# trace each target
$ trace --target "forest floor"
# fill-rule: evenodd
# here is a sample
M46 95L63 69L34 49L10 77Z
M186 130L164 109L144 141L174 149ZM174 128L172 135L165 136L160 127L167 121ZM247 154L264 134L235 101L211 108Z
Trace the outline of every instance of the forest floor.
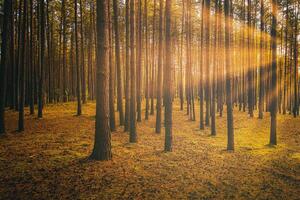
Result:
M0 199L300 199L300 118L295 119L291 116L278 115L278 144L275 148L268 146L269 138L270 118L266 112L263 120L257 119L257 112L252 120L245 112L234 111L235 152L226 152L226 117L217 117L217 137L210 137L210 130L207 126L204 131L200 131L198 127L199 121L189 121L185 111L180 111L178 103L174 104L173 125L173 153L164 153L164 128L161 134L155 134L155 117L151 115L148 121L143 121L137 124L138 144L128 144L128 134L123 132L123 127L118 128L116 132L112 133L112 144L113 160L104 162L86 160L93 148L95 120L95 103L91 102L83 106L83 115L79 117L75 116L76 104L70 103L45 106L44 119L39 119L26 113L25 129L23 133L16 132L17 118L17 113L7 111L8 134L0 137Z

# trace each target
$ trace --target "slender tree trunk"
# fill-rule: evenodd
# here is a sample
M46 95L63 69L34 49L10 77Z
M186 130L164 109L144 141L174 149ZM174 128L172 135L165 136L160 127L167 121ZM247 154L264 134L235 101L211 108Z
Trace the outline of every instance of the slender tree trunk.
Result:
M146 84L145 93L146 101L145 116L145 120L148 120L149 116L149 63L148 52L149 48L148 31L148 1L146 0L144 2L144 12L145 30L145 40L146 48L145 62L146 76Z
M96 101L96 122L95 137L94 148L90 157L91 159L100 160L109 160L112 158L111 145L111 134L109 124L109 69L107 53L108 49L108 27L107 20L108 16L107 7L107 0L97 0L97 63L97 78Z
M248 34L247 32L248 40L248 77L248 106L250 117L253 117L253 110L254 106L253 97L254 94L253 93L254 88L253 87L253 69L251 68L255 67L252 65L251 55L252 57L251 46L251 39L252 41L251 34L251 26L252 28L251 19L251 2L252 1L248 0Z
M165 37L166 41L166 46L165 67L165 71L164 75L165 85L164 90L165 114L165 151L172 151L172 104L171 85L172 87L171 74L172 69L171 62L171 32L171 10L172 0L166 0L165 14L166 20L166 33Z
M203 89L204 83L203 78L204 72L203 74L204 58L204 16L205 18L204 11L204 0L202 0L202 4L201 9L202 7L201 25L201 54L200 73L200 86L199 90L200 108L200 130L204 130L204 116L203 112L204 108L204 102Z
M13 2L10 0L5 0L4 3L3 8L4 14L3 25L3 29L1 37L2 38L1 51L0 75L0 135L4 133L5 133L5 104L6 90L7 74L8 64L9 60L13 60L13 57L10 57L11 45L11 40L14 40L11 36L13 35L9 32L12 31L10 22L11 22L13 15Z
M87 99L86 94L86 74L85 65L84 42L83 22L83 11L82 0L80 0L80 22L81 20L80 26L80 30L81 38L80 36L81 42L81 65L82 75L81 73L82 81L82 103L85 104Z
M122 87L121 69L120 56L120 47L119 28L119 17L118 4L117 0L113 0L114 19L115 40L115 56L116 60L117 76L117 99L119 114L119 121L120 125L124 125L123 103Z
M227 114L227 134L228 138L227 145L227 150L234 150L234 137L233 118L232 97L231 86L232 73L230 59L231 58L230 41L231 29L230 24L231 26L230 19L230 11L231 1L229 0L225 0L224 2L225 22L225 58L226 78L226 94Z
M185 14L185 22L184 20L185 26L185 32L186 52L185 50L186 55L185 74L186 77L185 82L185 92L187 104L187 113L185 114L190 115L191 100L190 95L190 79L186 78L191 76L190 71L190 57L189 52L190 50L189 45L190 45L189 41L189 37L190 25L189 27L190 19L189 14L190 0L188 0L186 1Z
M115 123L115 108L114 104L115 96L115 68L113 60L112 43L112 34L111 17L110 10L111 12L110 6L110 2L108 2L108 30L109 52L109 67L110 71L109 72L110 76L109 81L109 99L110 117L110 127L111 131L115 131L116 126Z
M259 72L260 76L259 93L259 119L262 119L263 117L264 96L264 65L263 61L264 55L263 56L264 52L264 17L265 19L264 10L264 1L262 0L260 0L261 6L261 23L260 32L261 30L260 39L260 65Z
M27 0L23 0L23 2L21 1L20 0L20 4L23 3L23 12L21 17L19 18L22 19L22 23L21 30L18 31L21 31L20 37L19 56L20 77L19 81L20 85L19 87L20 91L19 108L19 112L18 131L20 132L24 131L24 111L25 91L25 56L26 36L26 25L27 7Z
M87 48L88 58L88 91L89 97L88 95L89 100L94 100L94 89L93 76L94 72L93 65L93 52L91 47L93 47L93 39L94 35L93 28L94 24L93 23L93 1L91 1L89 5L90 5L89 20L89 25L88 42L88 47L90 48Z
M125 123L124 130L127 131L129 130L130 126L130 29L129 8L130 0L126 0L126 11L125 18L126 22L125 26L126 32L126 82L125 86L126 90L125 95Z
M30 64L29 62L30 72L29 80L30 84L29 93L30 111L30 114L33 115L34 113L34 81L33 83L34 77L34 63L33 46L34 41L33 24L33 0L30 0L30 36L29 38L30 42L29 46L30 46L29 52Z
M72 99L73 101L76 92L75 85L75 76L76 72L75 74L74 59L74 30L72 27L71 31L72 30L70 42L71 43L70 46L70 64L71 70L70 68L71 72L71 89Z
M182 25L181 34L180 55L180 67L179 88L180 104L180 110L183 110L184 99L183 82L183 46L184 32L184 28L185 10L184 6L185 4L183 0L182 2Z
M246 112L247 97L246 96L246 86L247 88L246 81L246 69L247 64L246 57L246 41L245 36L247 28L246 30L242 30L242 46L243 44L242 51L242 70L243 78L242 82L243 94L242 96L243 100L243 106L242 108L243 112ZM246 27L246 0L243 0L243 16L242 14L243 27Z
M286 21L285 38L285 55L284 60L285 58L284 65L284 83L283 106L283 112L284 116L286 113L287 95L287 76L288 58L288 26L289 22L288 18L289 14L289 0L287 0L286 9L286 14L285 12L286 18L285 23Z
M205 68L206 79L205 88L205 98L206 106L205 125L208 126L209 126L210 122L209 123L210 113L210 102L211 96L210 98L211 93L210 84L210 75L209 77L210 71L210 0L205 0L204 7L205 25L205 48L206 56L204 60L205 62L204 66Z
M155 85L154 87L155 79L155 42L156 24L156 0L154 0L153 20L152 29L153 27L152 36L152 64L151 81L151 100L150 115L154 115L154 91Z
M17 28L16 32L17 32L16 46L15 63L16 63L15 70L14 82L15 82L14 101L14 107L17 112L19 110L19 106L20 86L20 68L19 64L20 50L21 31L22 15L22 1L24 0L20 0L18 4L18 12L16 12L16 18Z
M40 31L40 47L39 51L40 55L39 62L40 69L39 74L39 78L38 97L38 118L42 118L43 116L43 106L44 94L43 96L44 88L44 66L45 60L44 62L45 52L45 13L44 8L45 10L44 1L41 1L40 4L40 19L39 23Z
M62 15L62 28L63 46L63 70L63 102L66 102L67 100L67 84L66 71L67 65L66 56L67 44L66 46L67 41L66 32L66 13L65 4L65 0L62 0L62 11L61 9Z
M47 32L46 30L47 38L46 36L47 44L47 70L46 68L47 74L46 72L45 77L47 77L47 80L45 80L47 84L47 97L48 103L53 103L52 93L53 89L51 84L51 80L53 75L51 71L52 67L53 67L52 62L53 58L54 59L52 47L53 41L52 42L53 37L51 37L52 28L53 26L53 21L52 23L53 17L50 23L50 15L49 4L49 0L46 0L46 22Z
M278 3L277 5L277 0L272 0L272 17L271 38L272 58L272 62L271 83L271 120L270 141L270 145L276 145L277 143L277 133L276 129L277 119L277 111L278 107L277 102L278 104L277 89L277 45L276 38L277 32L276 34L277 16L277 9Z
M211 110L211 135L215 136L216 134L216 115L215 117L216 109L215 101L216 99L215 94L216 90L215 86L216 78L217 60L218 59L217 54L217 32L219 24L218 23L219 19L218 12L218 0L216 0L215 5L215 30L214 37L215 35L214 42L214 53L213 58L214 56L213 63L214 64L213 67L214 67L212 70L213 75L212 80L212 91Z
M135 143L137 142L136 123L136 77L135 58L135 0L130 0L130 50L131 48L130 63L131 80L130 88L131 86L130 92L131 96L130 101L130 137L129 139L130 143Z
M138 0L138 16L136 20L137 20L137 61L137 67L136 71L137 75L136 74L137 80L136 81L137 87L136 85L137 95L137 121L140 122L141 122L141 94L142 76L142 1L140 0Z
M295 118L298 114L299 116L299 112L298 95L298 47L298 31L298 24L299 10L298 10L296 14L295 24L295 28L294 45L294 100L293 115ZM299 6L297 7L299 8Z
M74 11L75 19L75 40L76 56L75 61L76 59L76 73L77 79L76 83L77 87L77 114L78 116L81 115L82 111L81 106L81 77L79 59L79 53L78 36L78 22L77 18L78 12L77 0L75 0L75 7L74 5L75 13Z
M15 59L15 26L14 11L14 7L15 3L13 1L11 5L10 22L10 44L10 52L9 50L10 60L11 69L9 72L5 72L8 74L6 75L10 77L10 82L8 82L7 88L10 88L10 92L9 98L10 104L9 106L11 110L14 108L14 101L15 83L14 79L15 73L15 64L16 66ZM4 116L3 114L3 118L4 120Z
M162 97L162 73L163 69L162 64L162 36L163 38L162 29L162 22L163 18L162 14L163 10L163 0L160 0L159 21L159 38L158 57L158 63L157 82L157 100L156 111L157 109L156 118L156 133L160 133L161 131L161 115Z

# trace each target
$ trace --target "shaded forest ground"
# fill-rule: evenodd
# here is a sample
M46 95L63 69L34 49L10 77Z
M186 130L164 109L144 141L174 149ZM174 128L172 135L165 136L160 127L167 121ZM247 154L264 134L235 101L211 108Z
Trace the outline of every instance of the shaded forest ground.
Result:
M97 162L85 160L93 148L95 113L95 103L84 104L83 115L79 117L74 116L76 109L75 102L66 104L48 105L45 109L44 119L40 119L27 115L25 125L26 130L23 134L16 132L17 114L9 111L7 115L8 133L0 138L0 199L7 199L135 199L300 199L300 118L278 115L278 138L279 144L276 148L268 146L270 120L268 113L263 120L257 119L257 113L254 119L249 118L246 113L234 111L235 142L236 148L234 153L225 151L226 147L226 118L217 117L217 137L210 137L210 129L201 132L198 127L199 117L196 122L189 121L184 111L180 111L178 103L174 105L173 129L174 139L174 153L163 153L164 137L164 129L160 135L154 134L155 117L151 116L149 121L144 121L137 126L139 140L138 144L128 144L128 134L123 132L122 127L112 134L112 142L113 160L106 162Z

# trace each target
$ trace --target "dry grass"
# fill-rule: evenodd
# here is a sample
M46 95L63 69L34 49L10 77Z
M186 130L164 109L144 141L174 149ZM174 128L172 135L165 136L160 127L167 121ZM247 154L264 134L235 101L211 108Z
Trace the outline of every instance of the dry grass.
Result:
M235 140L236 150L232 152L226 152L226 118L217 117L217 137L211 137L208 127L203 131L198 130L198 122L189 121L184 111L179 110L178 104L174 105L174 122L173 126L174 142L174 153L163 153L164 136L163 132L159 135L154 133L155 117L151 116L149 121L144 121L137 126L139 143L135 144L128 144L128 134L123 132L123 128L119 128L112 136L112 142L113 160L106 162L95 162L85 160L93 148L94 128L94 120L95 103L84 104L83 115L79 117L74 116L76 109L74 103L50 105L45 108L44 119L39 119L26 115L25 133L16 133L17 114L9 111L7 115L8 133L0 138L0 199L7 199L300 199L300 118L295 119L290 116L278 116L278 137L279 145L275 147L268 146L270 120L268 114L262 121L256 118L250 119L246 113L234 111Z

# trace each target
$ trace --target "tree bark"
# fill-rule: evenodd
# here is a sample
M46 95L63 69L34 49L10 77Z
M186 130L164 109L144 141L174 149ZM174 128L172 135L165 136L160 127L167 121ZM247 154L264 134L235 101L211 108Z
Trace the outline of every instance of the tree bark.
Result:
M277 0L272 0L272 18L271 35L271 39L272 57L272 61L271 82L271 120L270 141L270 145L276 145L277 143L277 126L276 128L277 120L278 99L277 82L277 44L276 40L277 32L276 34L277 22Z
M136 89L137 91L137 121L140 122L141 122L141 94L142 76L142 50L143 52L142 45L142 7L142 1L140 0L138 0L138 9L137 28L137 67L136 71L137 75L136 74L137 80L136 79L137 83Z
M145 76L146 74L145 93L146 100L145 113L145 120L148 120L149 116L149 60L148 53L149 49L148 49L149 44L148 35L148 1L146 0L144 2L144 12L145 30L145 47L146 51L145 58L145 67L146 71Z
M171 85L172 87L171 74L172 69L171 62L172 57L171 50L171 9L172 1L170 0L166 0L165 14L166 20L166 33L165 37L166 41L166 45L165 66L165 71L164 75L165 85L164 90L165 114L165 151L172 151L172 102Z
M259 119L262 119L263 117L264 96L264 66L263 62L264 52L264 17L265 19L264 10L264 1L262 0L260 0L261 6L261 23L260 32L261 30L260 39L260 66L259 71L260 77L259 90Z
M205 48L206 56L204 60L205 64L204 63L206 77L205 84L205 98L206 106L205 125L208 126L209 126L210 122L209 120L210 116L210 104L211 96L210 98L211 93L210 78L209 73L210 75L210 0L205 0L204 6L205 26Z
M97 70L96 108L96 121L95 138L94 147L91 155L90 156L91 159L100 160L109 160L112 158L111 145L111 134L109 124L109 69L107 53L108 53L108 27L107 20L108 16L107 9L107 0L97 0L97 21L96 19L97 27Z
M126 73L125 94L125 123L124 130L127 131L130 129L130 29L129 8L130 0L126 0L126 6L125 17L126 25L125 23L126 39Z
M157 81L157 98L156 111L157 109L156 118L156 130L155 128L156 133L160 133L161 131L161 115L162 97L162 73L163 69L162 64L162 42L163 36L162 29L162 25L163 15L162 17L163 11L163 0L160 0L159 20L159 38L158 57L158 62Z
M13 2L10 0L5 0L4 3L3 8L4 14L3 25L3 29L1 37L2 38L1 53L0 74L0 135L4 133L5 133L5 108L6 92L7 74L8 64L9 60L13 60L13 57L10 57L11 45L11 40L13 40L11 32L12 31L10 22L12 21L13 15Z
M136 76L135 57L135 0L130 0L130 50L131 48L130 63L131 80L130 88L131 86L130 92L131 96L130 101L130 137L129 139L130 143L135 143L137 142L136 125Z
M79 53L78 36L78 23L77 16L78 14L77 9L78 11L77 4L77 0L75 0L75 4L74 8L75 10L74 14L75 18L75 40L76 56L75 61L76 59L76 71L77 79L76 83L77 87L77 114L78 116L81 115L82 111L81 106L81 77L79 59Z
M230 11L231 1L229 0L225 0L224 2L225 22L225 58L226 78L226 94L227 114L227 138L228 136L227 145L227 150L234 150L234 137L233 118L232 97L231 86L232 73L230 59L231 55L230 44L230 37L231 33L230 20Z
M23 3L23 11L22 15L20 19L22 19L22 24L20 28L21 28L20 40L19 53L19 63L20 71L19 82L20 86L19 87L20 91L19 104L19 112L18 131L20 132L24 131L24 111L25 91L25 56L26 36L26 26L27 6L27 0L23 0L23 1L24 2L20 1L20 4Z
M44 88L44 69L45 45L45 13L44 8L45 10L44 1L41 1L40 4L40 19L39 23L40 31L39 30L40 36L40 47L39 51L40 56L39 61L39 69L40 67L39 76L38 97L38 118L42 118L43 116L43 102L44 94L43 96Z
M80 18L81 22L80 24L80 28L81 38L80 36L81 42L81 69L82 75L81 73L82 79L82 103L85 104L87 99L86 94L86 74L85 65L84 42L83 22L83 11L82 0L80 0Z
M112 43L112 34L111 17L110 10L111 12L110 6L110 2L108 2L108 32L109 50L109 70L110 68L109 74L110 78L109 79L109 99L110 117L110 127L111 131L115 131L116 127L115 122L115 108L114 104L115 96L115 68L113 60Z
M117 0L113 0L114 19L115 40L115 56L116 60L117 76L117 100L119 115L119 121L120 125L124 125L123 107L122 83L121 71L120 54L120 45L119 26L119 19L118 4Z

